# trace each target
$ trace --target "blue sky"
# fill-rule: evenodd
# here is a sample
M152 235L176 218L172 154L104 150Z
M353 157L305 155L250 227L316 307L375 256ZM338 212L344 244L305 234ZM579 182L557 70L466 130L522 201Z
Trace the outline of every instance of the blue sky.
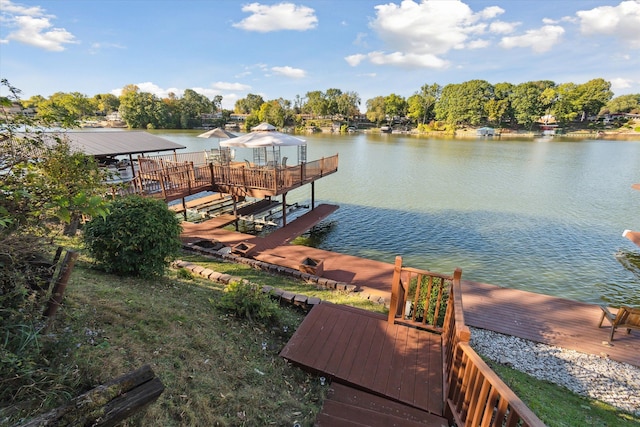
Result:
M268 100L281 98L292 100L311 91L333 88L359 93L363 110L367 99L394 93L408 98L425 84L448 84L483 78L491 83L508 82L516 84L533 80L581 83L600 77L610 81L615 95L640 92L640 1L545 0L411 0L390 2L362 0L312 0L247 2L224 0L46 0L32 1L0 0L0 76L22 91L24 97L76 91L91 96L100 93L116 93L128 83L164 98L170 91L180 95L188 88L210 97L223 95L223 107L232 109L235 101L253 92Z

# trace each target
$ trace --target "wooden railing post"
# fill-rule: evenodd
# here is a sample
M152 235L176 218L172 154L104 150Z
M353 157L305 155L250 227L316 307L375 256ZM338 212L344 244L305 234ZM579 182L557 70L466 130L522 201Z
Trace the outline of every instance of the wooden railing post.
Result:
M401 283L402 257L398 256L395 259L394 272L392 282L392 289L390 302L388 319L388 323L393 324L399 311L401 314L405 307L401 307L404 302L404 292L401 293Z

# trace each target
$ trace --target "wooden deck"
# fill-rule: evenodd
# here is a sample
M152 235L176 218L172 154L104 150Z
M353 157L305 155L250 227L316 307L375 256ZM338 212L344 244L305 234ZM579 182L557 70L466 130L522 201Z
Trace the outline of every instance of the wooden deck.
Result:
M344 306L324 303L313 308L279 355L309 371L315 372L333 381L405 404L439 416L443 414L443 361L440 335L400 325L388 324L386 316Z

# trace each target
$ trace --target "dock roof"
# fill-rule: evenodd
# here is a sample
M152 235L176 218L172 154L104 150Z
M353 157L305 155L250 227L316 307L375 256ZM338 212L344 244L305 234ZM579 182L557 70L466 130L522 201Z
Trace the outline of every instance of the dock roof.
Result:
M156 136L144 131L136 131L115 130L111 131L76 131L46 132L39 137L47 144L54 141L59 138L68 140L72 149L79 151L87 155L100 157L137 154L167 151L172 151L180 149L185 149L186 147L163 138ZM36 134L28 133L24 133L23 136L33 138Z
M80 132L71 131L64 134L69 138L73 147L88 155L101 156L110 156L143 153L167 151L171 151L179 149L185 149L186 147L168 140L143 131L102 131Z

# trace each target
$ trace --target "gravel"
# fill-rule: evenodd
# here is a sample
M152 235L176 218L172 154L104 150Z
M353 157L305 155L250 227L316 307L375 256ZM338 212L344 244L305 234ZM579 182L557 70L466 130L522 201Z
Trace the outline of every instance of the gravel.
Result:
M542 380L546 380L569 389L577 394L607 403L619 409L640 416L640 368L601 357L538 343L481 329L472 328L471 345L476 352L495 362L508 366Z

